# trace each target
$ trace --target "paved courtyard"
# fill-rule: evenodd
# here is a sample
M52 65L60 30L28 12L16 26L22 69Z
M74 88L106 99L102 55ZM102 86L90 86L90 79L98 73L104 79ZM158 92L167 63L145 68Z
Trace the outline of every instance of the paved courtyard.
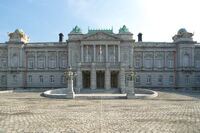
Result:
M0 133L50 133L83 133L115 133L120 132L127 133L125 132L136 133L200 133L200 93L191 93L189 94L173 92L168 93L166 92L159 92L159 96L154 99L142 100L138 99L130 100L123 99L105 100L82 100L80 99L76 100L54 99L45 98L40 96L40 93L26 92L21 93L0 93Z

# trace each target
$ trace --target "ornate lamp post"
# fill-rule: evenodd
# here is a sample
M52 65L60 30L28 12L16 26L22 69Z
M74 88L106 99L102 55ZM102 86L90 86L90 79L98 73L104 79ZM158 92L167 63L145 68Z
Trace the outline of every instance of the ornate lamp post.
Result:
M137 74L136 72L132 71L129 73L128 82L127 95L127 97L128 99L135 98L134 85L134 81Z
M75 92L74 94L73 83L74 78L77 76L77 73L72 71L72 70L71 66L69 66L67 71L65 72L64 73L65 78L66 77L68 84L68 88L66 88L66 98L70 98L71 99L72 98L73 100L74 96Z

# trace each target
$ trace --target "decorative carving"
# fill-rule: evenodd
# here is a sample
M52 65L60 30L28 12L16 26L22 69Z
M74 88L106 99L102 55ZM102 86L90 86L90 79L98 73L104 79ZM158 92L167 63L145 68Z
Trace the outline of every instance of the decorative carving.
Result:
M99 32L92 34L84 38L84 40L114 40L119 39L117 37L110 35L107 34L102 32Z
M144 52L144 57L147 58L153 58L153 52Z
M142 52L136 52L134 53L135 57L136 58L141 58L142 56Z
M155 52L155 58L164 58L164 52Z
M174 53L172 52L167 52L167 58L170 59L174 59Z

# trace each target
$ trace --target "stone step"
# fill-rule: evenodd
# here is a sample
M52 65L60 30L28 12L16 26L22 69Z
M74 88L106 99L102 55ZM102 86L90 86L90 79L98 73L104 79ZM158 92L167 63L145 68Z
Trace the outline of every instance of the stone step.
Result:
M112 89L108 90L104 89L94 89L96 90L88 89L81 89L80 94L100 94L100 93L104 94L102 93L107 94L120 94L120 90L118 89Z
M100 94L102 93L96 94L97 93L93 94L95 93L91 94L75 94L75 99L127 99L126 94L104 94L106 93L102 94L104 93Z

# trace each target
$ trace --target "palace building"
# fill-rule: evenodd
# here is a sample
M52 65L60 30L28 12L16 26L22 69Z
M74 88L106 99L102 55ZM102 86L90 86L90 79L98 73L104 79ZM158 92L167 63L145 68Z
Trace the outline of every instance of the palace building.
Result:
M188 32L183 28L178 31L176 35L173 36L173 42L143 42L141 33L138 34L138 41L133 40L133 35L125 25L119 29L119 33L114 33L112 29L88 29L88 33L83 34L80 28L76 26L68 35L68 40L63 41L63 34L59 33L59 42L29 42L30 38L20 29L15 30L15 32L9 34L9 41L0 44L0 88L5 89L22 88L26 89L37 88L62 88L67 86L64 73L68 68L68 66L71 66L73 71L78 74L74 80L75 92L80 92L83 90L106 90L104 91L115 90L123 93L126 91L127 83L127 74L131 71L137 72L134 84L136 88L169 88L192 89L200 89L200 44L196 42L192 39L193 34Z

